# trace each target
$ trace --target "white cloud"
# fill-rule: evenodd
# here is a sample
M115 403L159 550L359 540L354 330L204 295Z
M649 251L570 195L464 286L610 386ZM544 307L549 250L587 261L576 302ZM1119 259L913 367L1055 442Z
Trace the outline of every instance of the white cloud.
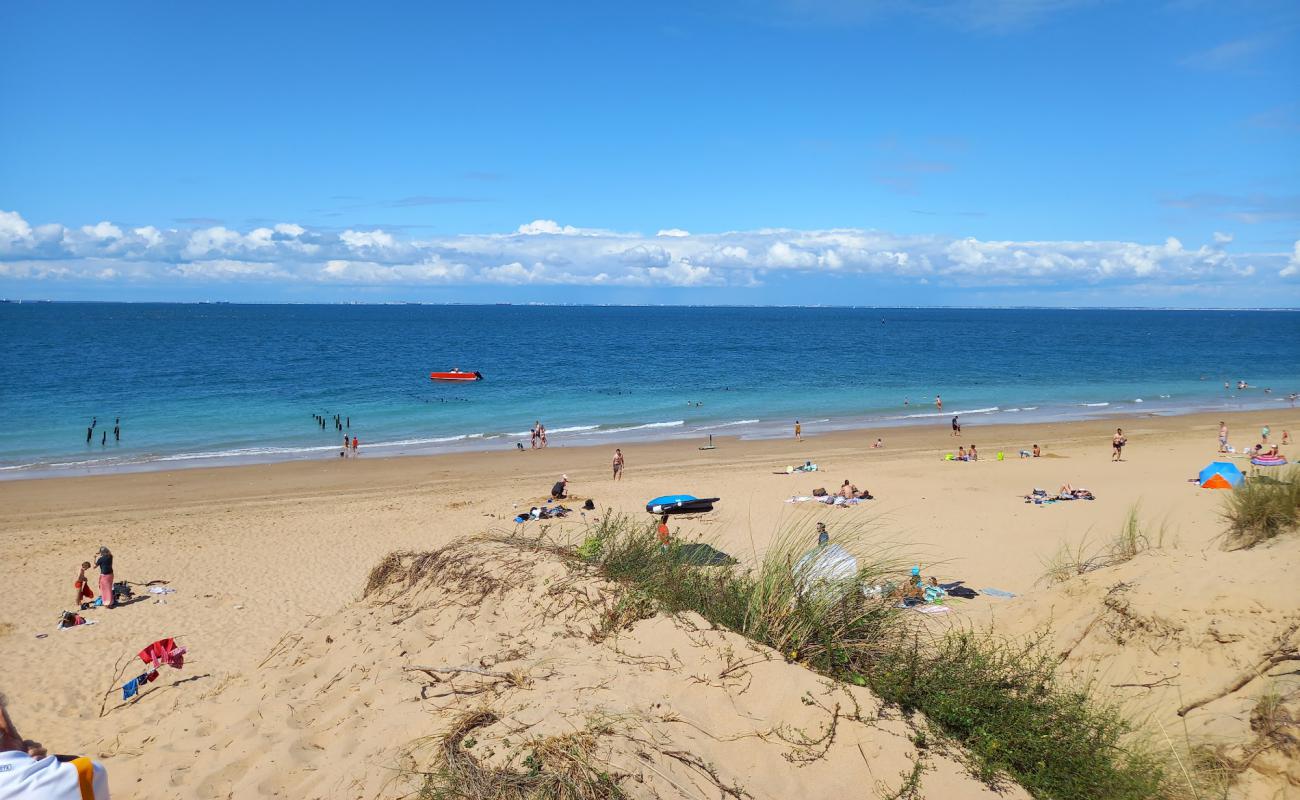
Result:
M576 235L581 233L580 229L567 225L561 226L553 220L539 219L532 222L520 225L517 230L518 234L529 235L547 234L558 235Z
M340 240L350 247L355 249L368 248L391 248L396 244L393 236L381 230L377 229L373 231L362 231L346 230L339 235Z
M1289 259L1286 266L1278 272L1280 277L1291 277L1300 274L1300 241L1296 241Z
M507 234L466 234L414 239L377 229L332 232L285 222L241 231L219 226L182 230L144 226L124 230L110 221L77 228L59 224L31 225L17 212L0 210L0 275L12 280L165 281L207 280L318 283L433 285L486 283L650 287L677 286L753 286L778 274L817 275L967 287L1066 286L1078 288L1126 285L1237 284L1300 275L1300 255L1290 251L1238 254L1223 249L1230 237L1215 233L1209 242L1189 248L1172 236L1155 243L1119 241L1009 241L893 233L864 229L791 230L781 228L667 236L677 228L648 235L559 225L551 220L534 220Z
M689 237L690 235L689 231L677 228L659 230L656 235L660 237L678 238Z
M18 213L0 210L0 244L10 245L28 241L32 238L32 228Z
M1232 242L1234 238L1233 234L1215 231L1213 234L1213 242L1216 244L1227 244Z
M88 236L96 239L105 240L122 238L122 230L108 221L102 221L93 226L82 226L81 231Z

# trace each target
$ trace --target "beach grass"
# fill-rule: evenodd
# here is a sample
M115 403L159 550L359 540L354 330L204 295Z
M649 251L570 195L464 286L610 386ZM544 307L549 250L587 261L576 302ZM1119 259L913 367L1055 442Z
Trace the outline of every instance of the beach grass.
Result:
M621 800L628 796L619 785L625 776L613 771L597 757L599 739L613 731L607 724L596 719L577 731L560 736L534 737L512 748L503 765L491 766L473 752L476 744L474 732L499 722L497 714L486 708L461 714L441 741L433 769L425 775L418 797L422 800Z
M1247 549L1300 527L1300 465L1293 465L1274 475L1261 475L1242 481L1226 498L1222 514L1228 525L1224 545L1228 549Z
M1044 572L1038 581L1049 585L1062 582L1083 574L1129 561L1144 551L1163 548L1168 533L1164 524L1152 531L1141 522L1139 504L1130 507L1120 528L1112 538L1097 547L1086 535L1073 547L1063 543L1055 553L1043 561Z
M1009 776L1038 797L1065 800L1102 797L1118 799L1165 797L1167 785L1158 758L1128 746L1130 727L1116 708L1099 700L1087 687L1072 686L1057 674L1058 659L1042 638L1016 644L964 629L937 634L925 628L917 615L898 607L888 591L871 595L860 588L905 582L906 574L892 548L871 548L862 529L836 538L859 559L857 576L810 586L796 567L799 554L808 547L807 537L784 531L752 569L736 565L697 567L677 556L682 545L660 546L652 523L608 514L591 528L585 540L567 552L606 578L620 582L665 613L689 611L781 652L786 658L839 681L870 687L877 695L906 712L921 712L939 732L962 744L972 756L975 772L993 785Z

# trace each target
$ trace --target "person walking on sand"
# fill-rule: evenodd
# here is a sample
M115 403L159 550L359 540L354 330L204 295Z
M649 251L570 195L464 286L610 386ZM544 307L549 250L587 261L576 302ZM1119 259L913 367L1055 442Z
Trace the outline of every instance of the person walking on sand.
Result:
M1225 421L1220 421L1219 428L1219 453L1224 453L1227 451L1228 435L1228 428Z
M612 461L613 477L614 480L620 480L624 467L625 460L620 448L616 448Z
M799 420L796 420L794 427L794 436L797 441L802 441L801 428L801 424Z
M1269 436L1271 432L1270 426L1266 424L1261 429L1261 439L1264 444L1268 444Z
M958 437L961 435L961 426L959 423L957 414L953 416L951 423L952 432L951 435Z
M538 430L540 426L540 422L538 420L530 430L531 449L538 449Z
M100 593L99 604L106 608L114 608L113 581L114 577L113 556L110 550L104 546L100 546L94 563L100 572L98 583Z
M546 429L544 425L539 425L539 430L540 446L544 449L548 446L548 442L547 433Z
M1118 462L1122 460L1122 450L1126 443L1126 438L1123 433L1122 428L1117 428L1115 433L1112 438L1112 445L1113 449L1112 462Z

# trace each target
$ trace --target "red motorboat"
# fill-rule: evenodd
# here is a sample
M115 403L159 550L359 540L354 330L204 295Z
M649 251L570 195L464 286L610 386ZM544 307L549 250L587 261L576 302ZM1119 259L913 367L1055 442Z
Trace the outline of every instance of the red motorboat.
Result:
M482 380L483 378L480 372L465 372L461 371L457 368L449 372L433 372L429 375L431 380L438 381L461 382Z

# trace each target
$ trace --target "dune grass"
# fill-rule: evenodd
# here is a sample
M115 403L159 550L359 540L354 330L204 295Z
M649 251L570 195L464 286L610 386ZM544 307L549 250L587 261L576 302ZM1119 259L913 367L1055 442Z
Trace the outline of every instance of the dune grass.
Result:
M530 739L512 749L502 766L489 766L471 752L475 746L474 732L499 721L496 713L484 709L465 713L456 720L448 734L443 737L433 770L427 773L418 796L419 800L621 800L628 796L620 785L625 776L615 773L596 756L599 738L612 732L606 724L596 722L567 735Z
M1124 746L1129 727L1115 707L1099 702L1087 689L1070 686L1057 676L1057 659L1040 640L1014 645L966 630L934 635L919 626L919 615L897 608L885 593L870 596L860 588L905 581L905 569L890 549L871 548L860 531L836 536L836 541L858 557L858 574L843 579L817 582L800 572L798 558L811 544L806 533L782 532L755 568L732 565L697 567L679 557L679 545L661 549L652 524L607 514L580 545L566 551L606 578L623 583L663 612L694 611L712 622L772 648L830 678L868 687L906 712L920 711L936 729L966 746L978 775L993 784L1008 775L1038 797L1058 800L1164 798L1165 776L1156 758Z
M1119 530L1111 539L1100 546L1095 546L1086 536L1073 548L1063 542L1056 553L1044 560L1044 574L1039 578L1040 583L1054 584L1096 570L1117 565L1131 560L1143 551L1164 547L1167 532L1164 524L1152 533L1141 523L1139 505L1131 506Z
M1226 498L1222 514L1229 526L1225 536L1225 548L1230 549L1247 549L1300 527L1300 465L1292 465L1284 471L1253 477L1241 482Z

